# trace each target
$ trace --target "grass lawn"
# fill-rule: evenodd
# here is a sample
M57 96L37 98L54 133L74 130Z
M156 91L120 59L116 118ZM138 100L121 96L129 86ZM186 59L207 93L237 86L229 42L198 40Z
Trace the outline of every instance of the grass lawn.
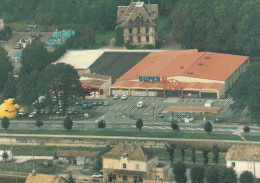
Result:
M191 139L197 139L218 140L242 140L239 136L230 134L218 134L210 133L212 134L200 133L184 133L178 132L180 133L168 132L159 132L141 131L143 132L135 131L112 131L104 129L102 130L99 129L95 130L73 130L71 131L63 130L22 130L14 129L16 130L0 130L0 133L22 134L39 134L60 135L81 135L108 136L116 136L137 137L143 137L164 138L170 138ZM252 140L259 141L259 136L252 138ZM250 136L247 137L250 138Z

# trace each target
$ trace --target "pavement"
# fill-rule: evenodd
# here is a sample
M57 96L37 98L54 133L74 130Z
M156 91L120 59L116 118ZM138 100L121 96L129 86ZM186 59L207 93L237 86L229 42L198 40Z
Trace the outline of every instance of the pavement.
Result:
M15 163L21 163L25 162L29 160L35 159L36 161L36 159L39 160L39 159L44 160L53 160L53 156L33 156L35 157L31 156L13 156L13 159L15 159Z

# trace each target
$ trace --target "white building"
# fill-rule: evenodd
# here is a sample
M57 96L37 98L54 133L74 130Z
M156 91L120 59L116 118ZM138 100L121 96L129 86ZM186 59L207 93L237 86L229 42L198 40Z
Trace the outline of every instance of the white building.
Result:
M3 30L4 30L4 20L2 19L0 19L0 31Z
M233 145L228 151L226 157L226 158L227 167L233 167L233 168L239 176L245 171L250 171L258 179L260 179L260 146L258 145Z

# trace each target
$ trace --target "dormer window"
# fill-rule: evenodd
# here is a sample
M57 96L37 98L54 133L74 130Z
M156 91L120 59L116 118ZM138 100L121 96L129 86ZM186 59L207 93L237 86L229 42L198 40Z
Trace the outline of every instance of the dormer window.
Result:
M127 153L124 153L122 156L122 158L127 158Z
M126 169L127 165L126 167L126 163L123 163L122 168L125 169Z

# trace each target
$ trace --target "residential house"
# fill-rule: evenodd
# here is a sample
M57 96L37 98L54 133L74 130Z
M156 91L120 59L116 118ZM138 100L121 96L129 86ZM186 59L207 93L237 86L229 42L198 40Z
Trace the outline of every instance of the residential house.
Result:
M103 181L110 183L117 183L115 182L126 183L130 182L133 183L141 183L146 180L169 181L170 179L170 165L165 163L158 163L158 157L156 153L148 149L137 144L118 144L112 149L104 155L102 156L103 170L102 168L103 176Z
M62 177L62 176L47 174L35 174L29 173L25 183L67 183L67 180Z
M226 161L227 167L233 167L239 177L240 175L243 171L250 171L258 179L260 179L260 145L233 145L228 151L226 157Z
M127 43L128 42L132 45L141 46L141 47L145 45L151 45L155 46L156 41L157 37L157 31L158 9L158 4L144 4L144 2L143 2L137 1L139 2L133 2L128 6L118 6L117 15L117 22L118 26L116 28L122 27L123 31L123 43Z
M4 20L2 19L0 19L0 31L4 30Z
M99 151L88 151L70 150L58 150L56 155L58 159L59 160L65 163L68 163L74 165L79 165L92 164L94 163L96 159L98 154L99 154Z

